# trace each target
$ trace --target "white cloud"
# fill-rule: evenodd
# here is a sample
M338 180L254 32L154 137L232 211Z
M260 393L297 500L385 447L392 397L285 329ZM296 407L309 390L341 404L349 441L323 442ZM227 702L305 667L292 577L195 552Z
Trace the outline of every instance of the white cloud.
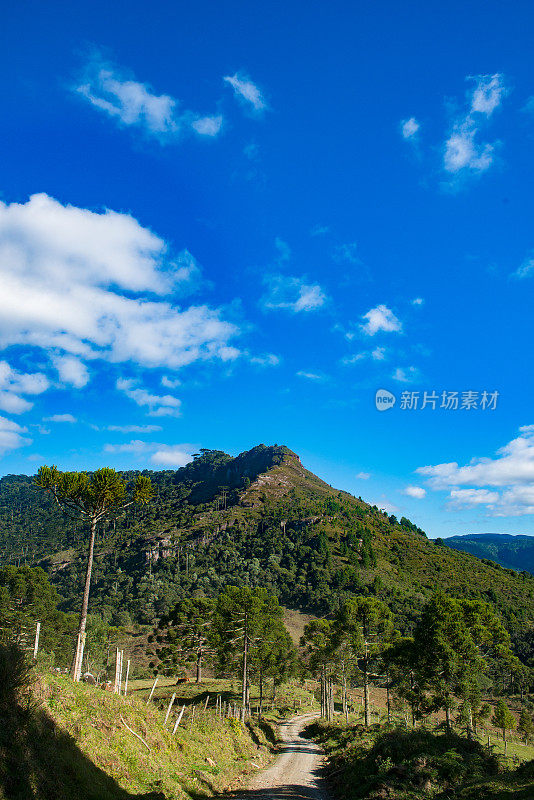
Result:
M131 440L130 442L121 444L106 444L104 447L105 452L114 453L131 453L137 455L148 452L154 447L154 445L148 444L140 440Z
M426 490L422 487L414 485L408 485L404 490L404 494L412 498L417 499L423 499L426 495Z
M371 351L371 357L373 360L380 361L385 360L386 356L386 348L384 347L376 347L375 349Z
M534 256L529 256L513 274L512 277L520 279L531 277L534 273Z
M475 86L469 97L469 108L464 114L456 118L444 147L443 164L446 171L456 175L464 170L474 173L483 173L492 165L494 159L495 143L480 143L477 139L482 123L489 118L500 105L507 92L502 75L483 75L470 79L475 81Z
M250 358L250 362L255 365L263 367L272 366L278 366L281 362L280 357L272 353L268 353L263 355L254 356Z
M174 389L180 386L182 382L180 379L176 378L171 379L164 375L161 379L161 385L167 388Z
M149 433L163 430L162 429L161 425L110 425L106 427L108 431L124 433Z
M327 297L319 284L307 284L305 278L276 275L264 278L264 283L268 285L268 291L261 301L264 308L270 310L281 309L290 311L294 313L314 311L322 307L327 302Z
M142 407L147 407L150 416L180 416L180 411L181 401L170 395L158 395L152 394L145 389L136 386L136 381L132 379L118 379L116 385L118 390L124 392L126 396L138 405Z
M0 391L0 409L9 413L20 414L28 411L32 408L33 404L22 397L11 392Z
M58 371L60 378L64 383L69 384L77 388L81 388L87 384L89 380L89 373L85 364L78 359L72 356L60 356L52 358L53 363Z
M492 506L499 501L499 493L490 491L486 489L454 489L450 491L448 507L453 508L473 508L479 506Z
M117 444L106 444L104 448L105 452L112 453L127 453L136 456L145 455L151 453L151 461L155 464L161 465L167 467L183 467L193 459L191 445L185 444L173 445L145 442L141 440L133 440L127 443Z
M192 454L188 445L177 445L173 446L162 446L152 455L151 459L154 463L170 467L181 467L192 461Z
M20 414L32 408L33 404L21 395L37 395L49 389L49 381L43 373L24 373L15 369L3 359L0 363L0 409L10 413Z
M352 365L360 362L364 360L369 356L369 352L358 352L360 353L353 354L349 356L346 356L341 359L341 363L344 365Z
M422 306L424 303L425 302L423 298L419 297L416 297L411 301L413 306Z
M370 336L374 336L377 332L402 332L402 323L389 308L383 304L381 304L371 309L362 317L366 322L360 326L364 333Z
M420 125L418 121L413 117L402 121L401 124L401 133L404 139L410 139L414 137L420 129Z
M480 173L485 171L493 164L494 150L494 144L478 144L476 140L478 129L473 120L469 118L456 124L445 144L444 159L444 167L447 172L457 173L464 169Z
M88 63L82 83L74 87L75 91L97 108L125 126L135 126L162 140L174 139L186 132L193 132L200 136L212 137L217 135L221 129L223 120L221 115L203 116L179 108L179 102L168 94L156 95L147 84L136 81L124 70L112 64L105 62L97 56Z
M300 370L295 374L299 377L309 380L317 382L322 382L328 379L322 374L308 371Z
M471 111L489 116L501 105L503 99L507 92L502 74L494 74L492 75L483 75L475 77L475 88L472 94L471 103Z
M397 381L403 383L410 383L418 381L420 378L420 372L417 367L412 366L407 367L397 367L392 374L392 378Z
M371 477L370 473L364 472L360 472L356 474L356 478L362 480L367 480Z
M238 332L236 326L223 320L219 310L203 305L181 308L166 300L198 280L199 268L188 250L174 257L167 243L127 214L106 210L100 213L62 204L45 194L33 195L27 203L0 204L0 346L25 345L41 347L59 357L67 355L87 359L102 358L112 362L133 362L150 367L176 368L199 360L235 358L239 352L228 343Z
M237 73L232 76L226 76L222 79L234 89L235 95L241 100L251 105L255 111L260 112L267 108L267 104L258 86L252 82L248 76Z
M77 419L73 415L69 413L65 413L63 414L57 414L44 418L44 421L59 423L76 423Z
M0 415L0 454L2 455L6 452L32 443L32 440L21 435L26 432L26 428L22 427L16 423Z
M526 514L534 514L534 425L520 427L520 435L498 450L495 458L486 457L474 459L468 464L461 466L456 462L445 463L420 467L415 471L428 479L429 486L435 490L449 490L450 507L469 506L484 506L492 516L516 516Z
M345 357L340 362L345 365L351 365L367 359L369 358L375 361L382 361L386 359L387 355L387 351L385 347L378 346L371 351L364 351Z
M214 137L220 132L223 122L223 118L220 114L216 116L208 116L197 119L191 122L191 126L196 132L198 134L202 136L207 136Z

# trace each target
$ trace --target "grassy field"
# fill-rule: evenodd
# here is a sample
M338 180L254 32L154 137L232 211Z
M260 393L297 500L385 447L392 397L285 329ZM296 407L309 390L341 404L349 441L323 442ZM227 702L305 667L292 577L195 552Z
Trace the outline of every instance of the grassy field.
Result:
M176 694L176 703L188 706L204 704L208 698L208 707L214 706L217 695L221 697L224 702L239 705L241 704L241 686L238 680L207 678L199 684L189 681L177 684L175 678L159 677L153 696L153 702L163 708L169 701L173 694ZM319 708L313 693L314 682L308 682L310 689L296 681L290 681L286 684L277 688L274 703L272 702L271 689L264 691L263 709L265 715L281 716L299 712L306 713ZM155 679L140 679L129 682L129 694L147 700ZM253 684L250 688L251 711L255 714L259 701L259 688Z

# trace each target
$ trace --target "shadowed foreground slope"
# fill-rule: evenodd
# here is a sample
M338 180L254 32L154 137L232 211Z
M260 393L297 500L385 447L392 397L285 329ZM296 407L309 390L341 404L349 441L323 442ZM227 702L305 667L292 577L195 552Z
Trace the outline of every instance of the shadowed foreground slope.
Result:
M106 693L95 687L72 683L70 679L47 676L31 688L27 668L17 649L0 645L0 798L7 800L124 800L141 797L158 800L207 796L238 782L243 775L254 772L271 759L261 731L254 731L254 742L248 730L233 720L221 720L209 713L179 728L175 736L163 726L163 715L158 708L141 700ZM144 744L126 728L125 723L144 740Z

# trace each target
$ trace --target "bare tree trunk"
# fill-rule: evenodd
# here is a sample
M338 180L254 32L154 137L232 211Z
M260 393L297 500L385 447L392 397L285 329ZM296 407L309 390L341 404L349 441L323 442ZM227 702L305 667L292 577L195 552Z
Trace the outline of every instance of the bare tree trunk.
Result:
M242 699L241 720L244 724L245 720L247 701L248 665L247 661L248 653L248 631L247 620L246 617L244 622L243 645L243 674L242 678L243 682L242 691Z
M199 684L202 682L202 659L203 655L202 650L202 646L200 645L197 651L196 668L196 683Z
M364 724L366 728L370 726L369 690L368 662L367 653L364 660L363 678L364 682Z
M392 723L391 722L391 706L390 689L389 670L386 675L386 688L387 710L387 716L388 724Z
M71 676L74 681L79 681L80 677L85 641L85 633L87 620L89 596L93 562L97 518L94 514L91 520L91 529L87 560L86 572L84 589L77 641L76 653L71 666Z
M260 720L262 719L263 703L263 673L260 669L259 678L259 698L258 719Z

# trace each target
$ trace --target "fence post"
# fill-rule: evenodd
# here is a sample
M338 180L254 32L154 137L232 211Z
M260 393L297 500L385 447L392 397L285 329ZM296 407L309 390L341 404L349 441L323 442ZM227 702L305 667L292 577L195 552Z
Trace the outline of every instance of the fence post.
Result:
M151 700L158 681L158 677L156 677L148 698L147 702L148 704Z
M33 659L36 660L38 651L41 623L39 622L36 623L36 628L34 646L33 655Z
M116 693L118 692L119 682L120 654L119 648L116 648L115 671L114 683L113 692Z
M176 695L174 692L169 703L165 717L164 722L164 726L166 725L171 711L172 706L174 702Z
M123 650L119 651L119 665L118 686L118 694L120 695L121 693L122 683L123 661Z
M175 723L172 733L174 735L181 721L185 709L185 705L183 705L181 711L176 720Z
M130 660L127 660L127 667L125 680L124 691L124 696L128 695L127 694L128 683L130 667Z

